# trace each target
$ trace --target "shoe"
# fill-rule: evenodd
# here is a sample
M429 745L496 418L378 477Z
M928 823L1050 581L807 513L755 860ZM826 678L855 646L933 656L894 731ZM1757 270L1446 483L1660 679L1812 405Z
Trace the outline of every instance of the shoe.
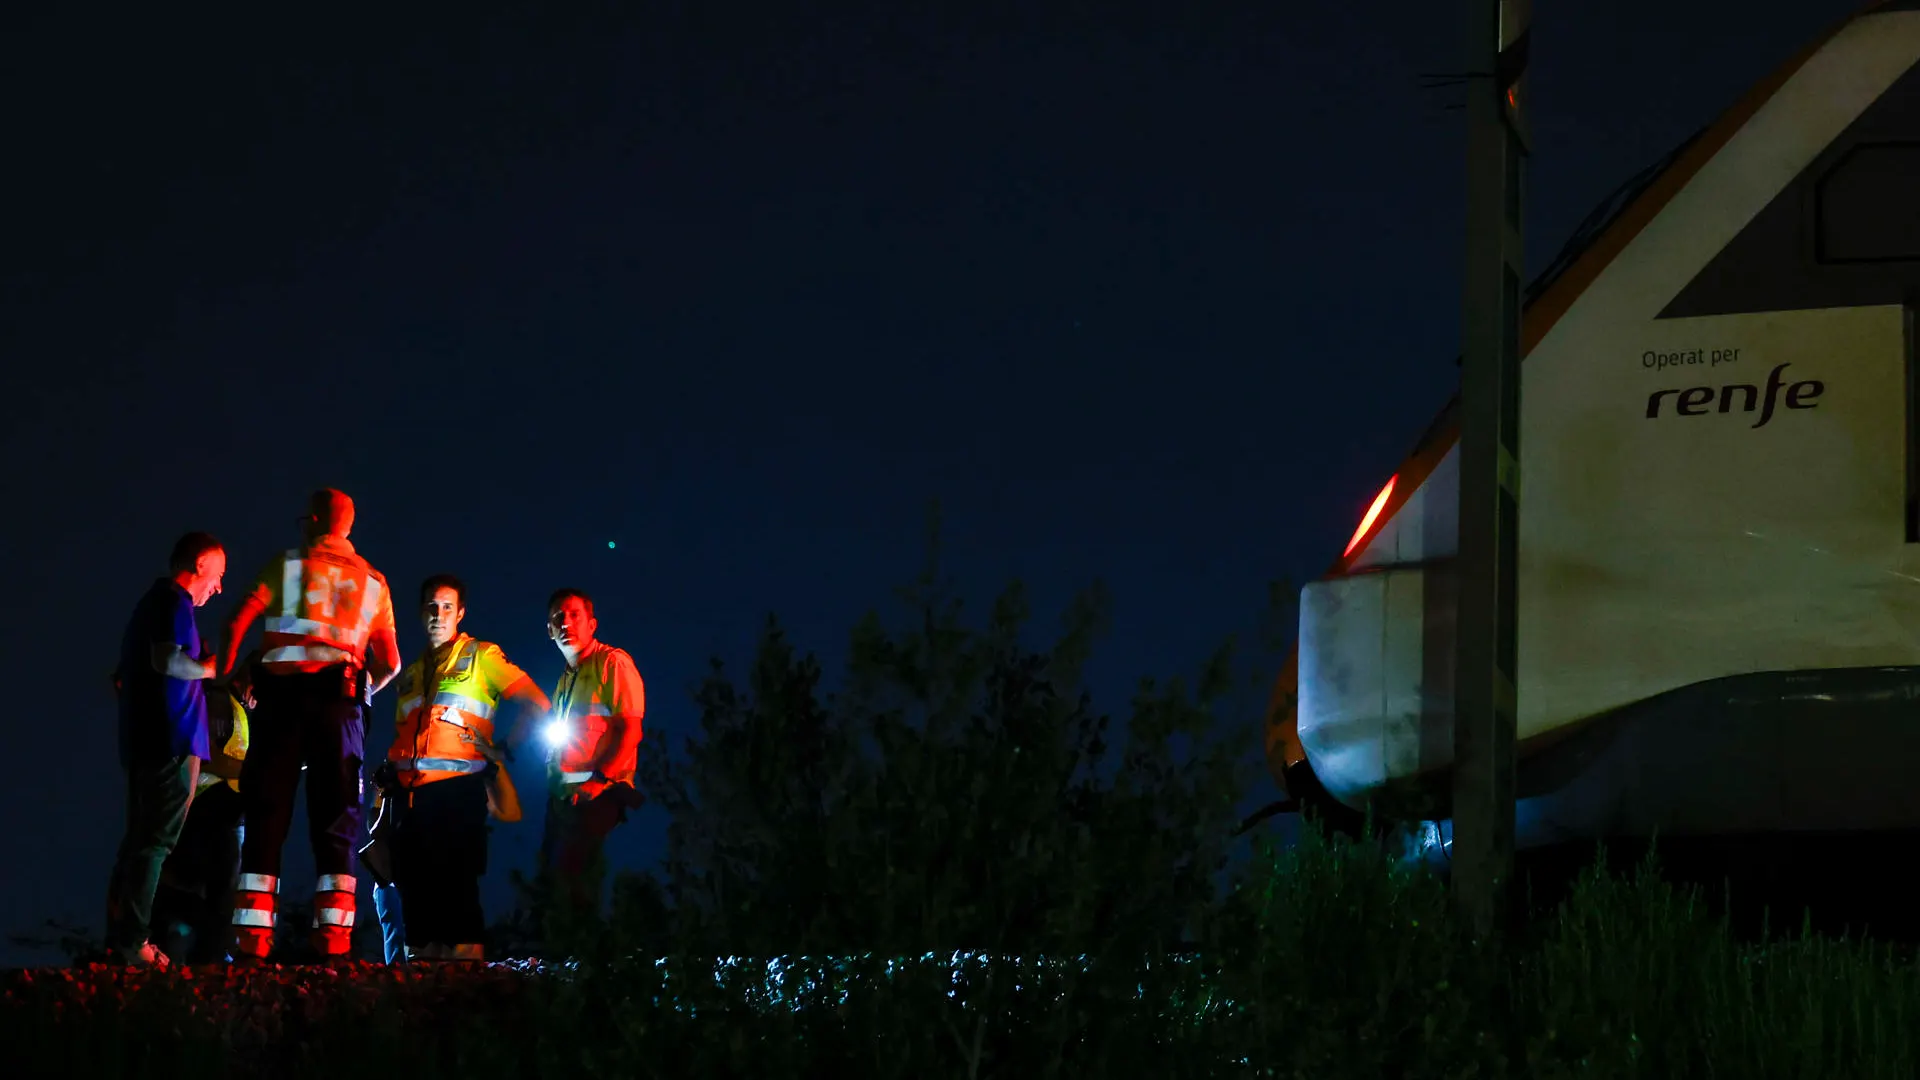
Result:
M143 967L163 971L171 967L171 958L149 940L133 948L116 950L117 955L123 964L132 967Z

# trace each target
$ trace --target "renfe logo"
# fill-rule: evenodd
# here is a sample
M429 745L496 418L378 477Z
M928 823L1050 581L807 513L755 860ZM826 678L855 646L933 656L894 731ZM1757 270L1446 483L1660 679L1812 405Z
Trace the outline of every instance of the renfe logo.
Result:
M1718 412L1731 412L1737 390L1744 402L1743 411L1752 413L1759 404L1761 415L1752 428L1764 426L1773 416L1777 398L1782 387L1781 372L1790 364L1782 363L1770 372L1765 389L1763 406L1759 389L1751 384L1727 384L1718 389ZM1663 398L1669 395L1677 395L1674 413L1683 416L1706 415L1716 395L1716 389L1707 385L1684 389L1669 389L1656 391L1649 396L1646 417L1651 419L1659 417ZM1817 404L1814 400L1824 391L1824 384L1817 380L1803 380L1786 387L1785 406L1792 409L1811 409Z

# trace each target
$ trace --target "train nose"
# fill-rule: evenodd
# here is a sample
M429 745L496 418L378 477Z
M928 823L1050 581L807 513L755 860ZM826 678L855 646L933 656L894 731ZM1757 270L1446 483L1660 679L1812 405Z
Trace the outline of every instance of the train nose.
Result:
M1457 579L1451 559L1315 581L1302 590L1300 609L1298 720L1299 737L1326 789L1343 802L1356 807L1390 778L1446 769L1452 758L1453 665Z

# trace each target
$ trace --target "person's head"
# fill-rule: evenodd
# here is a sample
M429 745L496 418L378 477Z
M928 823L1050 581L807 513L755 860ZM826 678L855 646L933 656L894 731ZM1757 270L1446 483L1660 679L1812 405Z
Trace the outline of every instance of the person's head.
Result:
M427 578L421 585L420 596L423 625L430 645L438 649L456 637L465 614L465 585L456 577L449 574L438 574Z
M226 565L226 555L220 542L208 533L190 532L177 539L169 558L169 571L173 580L188 593L196 607L203 606L211 597L220 593Z
M304 533L309 540L329 535L345 539L350 534L354 521L355 511L352 499L340 490L325 488L316 490L310 495L307 512L302 521Z
M551 595L548 604L548 634L563 653L570 657L578 654L593 642L597 627L592 598L582 590L562 587Z

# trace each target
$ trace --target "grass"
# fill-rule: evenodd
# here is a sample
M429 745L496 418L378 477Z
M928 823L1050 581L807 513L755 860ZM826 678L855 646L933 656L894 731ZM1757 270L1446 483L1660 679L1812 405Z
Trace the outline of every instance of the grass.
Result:
M1743 943L1706 911L1697 893L1668 886L1646 866L1632 878L1590 873L1534 944L1514 977L1513 999L1523 1005L1528 1048L1542 1075L1810 1077L1915 1076L1920 1036L1920 967L1906 952L1868 941L1825 938L1808 933Z
M1310 835L1298 848L1264 853L1197 924L1183 951L1079 957L862 956L717 963L712 956L584 956L566 973L532 974L500 968L401 972L377 967L136 978L105 971L16 973L8 982L0 1034L19 1075L337 1075L342 1067L396 1069L410 1076L578 1076L583 1068L617 1075L1314 1077L1914 1077L1920 1064L1920 965L1884 945L1800 934L1743 942L1690 891L1665 883L1648 863L1624 874L1595 865L1559 907L1524 930L1498 961L1459 932L1442 882L1370 848Z

